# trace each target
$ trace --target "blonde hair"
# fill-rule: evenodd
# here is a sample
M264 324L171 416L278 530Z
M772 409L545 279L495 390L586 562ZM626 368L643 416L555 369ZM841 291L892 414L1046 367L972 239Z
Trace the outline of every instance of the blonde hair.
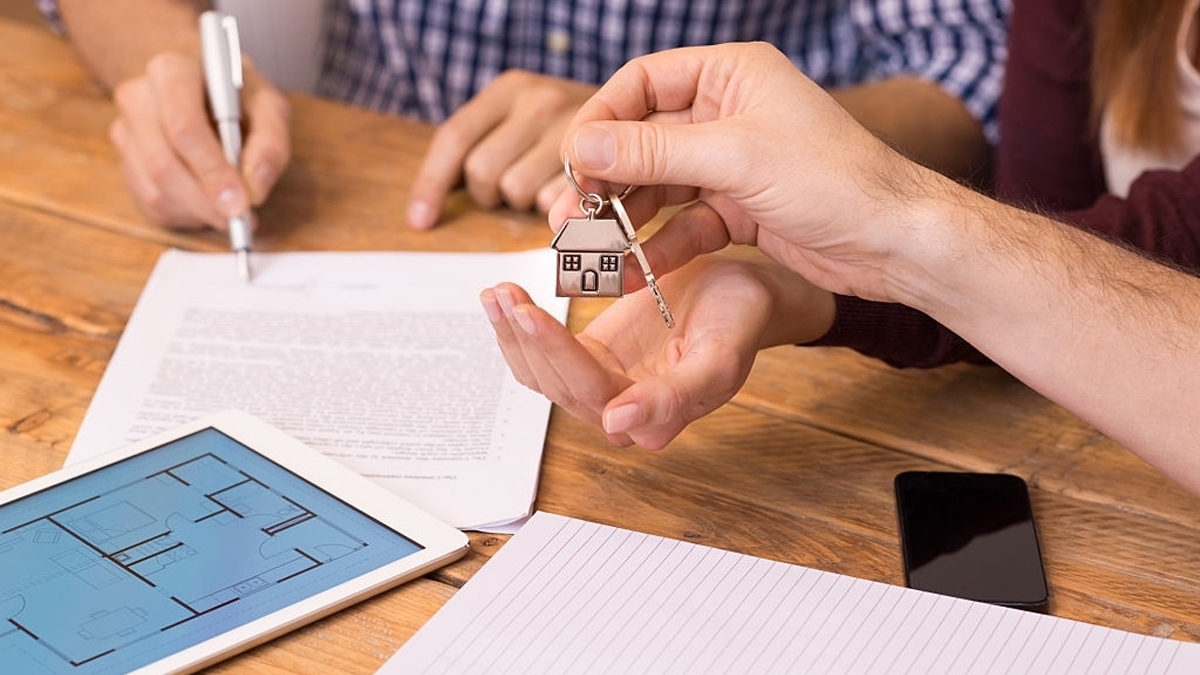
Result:
M1101 112L1107 109L1115 136L1125 143L1167 153L1182 134L1183 115L1178 98L1177 44L1187 0L1101 0L1096 26L1092 76L1094 112L1098 120Z

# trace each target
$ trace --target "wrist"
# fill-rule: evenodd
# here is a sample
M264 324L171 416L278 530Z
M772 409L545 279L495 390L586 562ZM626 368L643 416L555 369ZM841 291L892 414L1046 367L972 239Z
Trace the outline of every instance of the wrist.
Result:
M935 172L921 168L910 182L898 189L897 207L890 215L890 221L882 225L892 233L880 262L884 300L909 306L932 315L942 307L958 305L960 293L976 265L979 246L987 239L980 237L980 228L985 226L986 213L999 205L983 196Z
M103 3L90 0L59 0L59 10L66 32L80 56L103 87L110 92L123 82L143 76L154 59L163 53L180 53L199 60L200 53L198 27L199 12L211 7L211 2L196 0L166 3L143 0L107 0Z

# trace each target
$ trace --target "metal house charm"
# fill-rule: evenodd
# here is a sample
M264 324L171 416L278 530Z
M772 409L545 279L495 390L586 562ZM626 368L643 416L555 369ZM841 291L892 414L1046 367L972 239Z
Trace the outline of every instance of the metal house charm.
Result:
M586 218L567 219L551 243L557 254L556 295L563 297L619 297L624 295L624 266L625 254L632 250L667 328L674 327L674 320L638 241L636 230L621 200L633 190L631 185L620 195L611 195L607 201L598 194L585 192L574 179L568 160L564 156L564 170L571 185L581 195L580 210L585 212ZM610 206L617 218L597 218L597 213Z
M557 296L575 297L580 296L617 297L623 296L624 260L629 243L621 226L615 219L580 218L566 220L550 245L557 251L558 265L556 291Z

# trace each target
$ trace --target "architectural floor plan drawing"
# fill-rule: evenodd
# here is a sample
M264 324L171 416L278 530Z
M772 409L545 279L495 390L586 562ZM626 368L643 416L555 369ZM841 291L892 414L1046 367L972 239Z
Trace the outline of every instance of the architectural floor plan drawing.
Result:
M149 638L162 636L267 591L301 581L311 571L368 546L364 540L270 486L270 479L253 476L212 453L198 453L191 458L99 494L82 494L66 507L24 518L21 524L0 530L0 671L7 673L51 672L45 667L54 661L55 672L96 662Z

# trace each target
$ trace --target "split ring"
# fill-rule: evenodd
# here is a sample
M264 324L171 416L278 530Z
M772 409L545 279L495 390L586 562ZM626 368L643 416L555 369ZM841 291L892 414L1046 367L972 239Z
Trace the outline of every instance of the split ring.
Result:
M571 186L581 197L581 211L587 212L587 209L583 208L584 202L588 202L595 203L597 211L602 209L609 205L609 200L605 199L596 193L591 193L584 191L575 178L569 162L569 156L564 153L564 171ZM625 198L636 189L636 185L629 185L618 195L621 199Z

